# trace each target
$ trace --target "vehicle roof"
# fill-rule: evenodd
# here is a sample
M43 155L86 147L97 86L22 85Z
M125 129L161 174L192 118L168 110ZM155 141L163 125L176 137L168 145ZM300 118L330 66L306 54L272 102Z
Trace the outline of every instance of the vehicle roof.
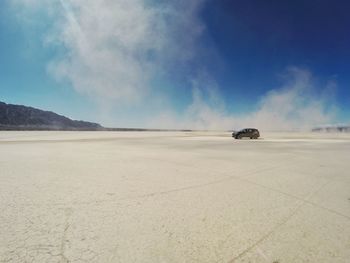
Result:
M257 130L258 132L258 129L254 128L243 128L242 130L241 128L241 132L243 130L249 129L253 130Z

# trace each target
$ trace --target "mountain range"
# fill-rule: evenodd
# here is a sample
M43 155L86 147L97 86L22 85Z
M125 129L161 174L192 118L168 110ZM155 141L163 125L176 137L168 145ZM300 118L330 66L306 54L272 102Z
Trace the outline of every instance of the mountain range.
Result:
M105 130L100 124L85 121L77 120L73 120L64 116L55 113L50 111L46 111L27 106L19 105L7 104L3 102L0 102L0 130Z

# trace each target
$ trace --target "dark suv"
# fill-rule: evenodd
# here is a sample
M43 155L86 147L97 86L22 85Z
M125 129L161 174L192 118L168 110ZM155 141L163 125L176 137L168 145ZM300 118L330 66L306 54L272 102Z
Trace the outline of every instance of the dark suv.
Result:
M247 137L251 139L256 139L261 136L258 130L254 128L245 128L247 129L243 129L237 132L233 132L232 135L235 139L242 139L243 137Z

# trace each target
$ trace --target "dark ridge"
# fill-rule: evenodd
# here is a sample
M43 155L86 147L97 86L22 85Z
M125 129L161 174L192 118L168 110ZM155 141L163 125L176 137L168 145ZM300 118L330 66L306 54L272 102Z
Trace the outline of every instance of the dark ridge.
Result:
M350 132L350 126L328 126L324 127L318 127L311 130L314 132Z
M30 107L19 105L7 104L3 102L0 102L0 130L69 130L86 131L105 130L100 124L78 120L72 120L64 116L55 113L50 111L45 111Z
M42 131L48 131L52 130L61 131L178 131L189 132L193 130L160 129L131 128L106 128L96 123L89 122L78 120L72 120L66 117L50 111L45 111L31 107L20 105L7 104L3 102L0 102L0 130L7 130Z

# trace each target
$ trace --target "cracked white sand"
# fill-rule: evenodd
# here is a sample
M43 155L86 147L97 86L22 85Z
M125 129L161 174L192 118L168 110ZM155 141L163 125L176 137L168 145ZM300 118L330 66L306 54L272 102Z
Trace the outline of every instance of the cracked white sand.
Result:
M262 140L233 140L228 133L120 132L0 132L0 262L281 262L350 262L350 134L304 134L298 133L264 134Z

